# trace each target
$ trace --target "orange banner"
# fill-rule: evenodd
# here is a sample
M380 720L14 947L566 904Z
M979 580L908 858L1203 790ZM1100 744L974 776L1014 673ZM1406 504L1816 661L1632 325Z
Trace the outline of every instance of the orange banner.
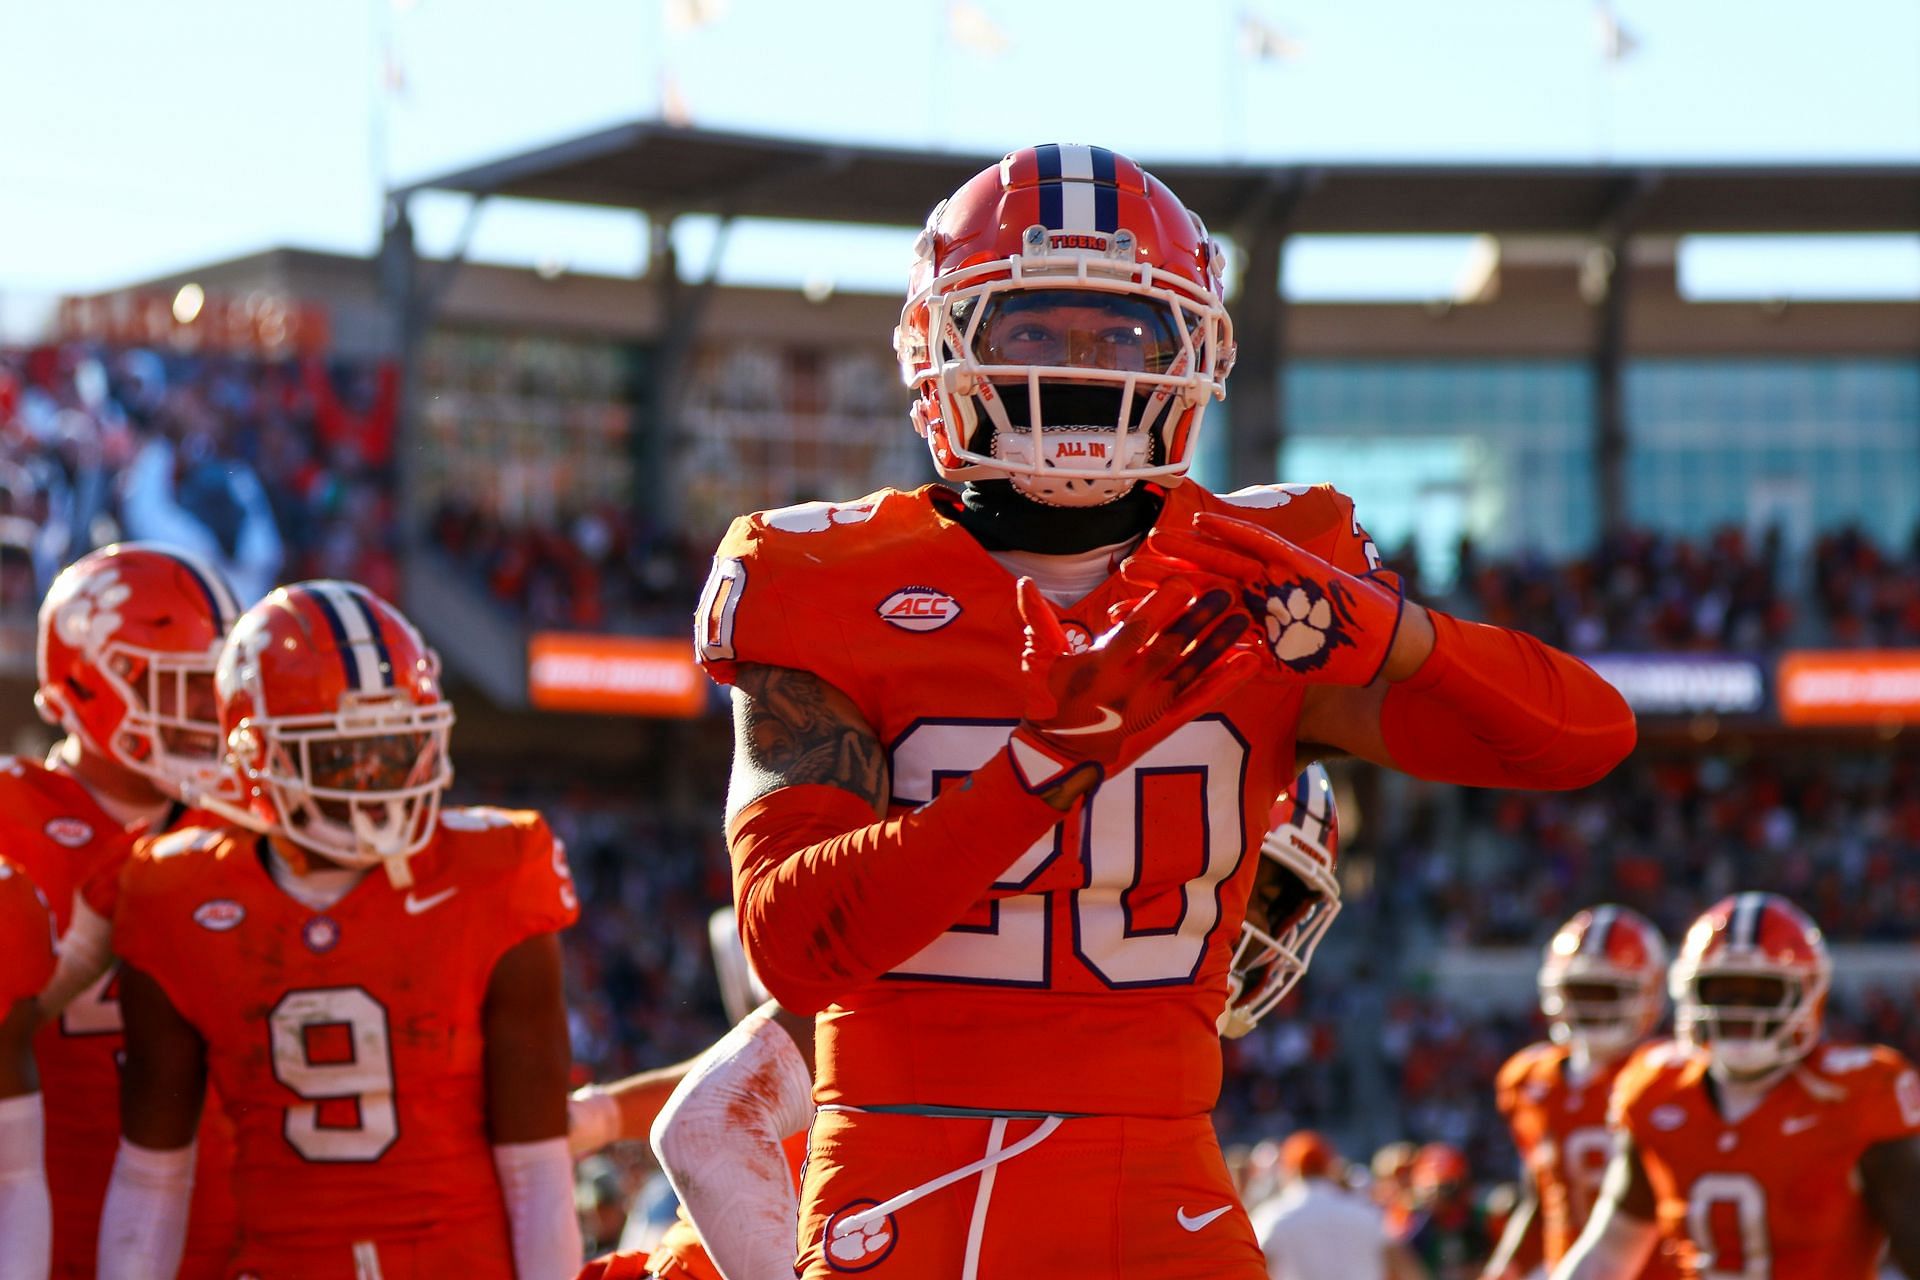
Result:
M686 640L543 632L534 634L529 644L528 693L531 704L538 709L693 719L703 712L707 702L707 678L695 662Z
M1855 651L1795 651L1781 657L1777 683L1777 696L1782 720L1793 725L1873 725L1920 720L1920 650L1863 650Z

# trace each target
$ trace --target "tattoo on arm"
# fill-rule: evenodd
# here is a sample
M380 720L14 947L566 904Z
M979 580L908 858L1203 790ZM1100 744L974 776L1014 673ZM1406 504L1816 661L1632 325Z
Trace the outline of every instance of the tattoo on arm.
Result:
M889 790L887 763L877 736L848 696L811 672L757 664L740 665L733 690L735 750L728 802L729 817L762 796L787 785L820 784L837 786L866 800L879 816L884 813Z

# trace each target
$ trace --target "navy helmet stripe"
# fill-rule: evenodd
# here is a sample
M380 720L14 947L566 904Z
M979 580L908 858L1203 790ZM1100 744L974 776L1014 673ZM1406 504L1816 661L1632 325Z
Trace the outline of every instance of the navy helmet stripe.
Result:
M1732 944L1738 947L1749 948L1757 945L1760 919L1764 905L1763 896L1756 892L1748 892L1740 895L1737 901L1732 924Z
M1056 182L1043 183L1038 189L1040 208L1040 223L1050 230L1064 229L1064 199L1063 184Z
M231 612L222 607L222 601L207 578L197 566L184 556L175 555L171 557L187 572L206 599L210 612L217 626L223 631L231 626L233 619Z
M1036 148L1037 177L1043 181L1050 180L1058 180L1061 176L1061 149L1059 144L1043 144Z
M1098 184L1093 187L1094 203L1094 230L1110 234L1119 230L1118 189L1111 184Z
M348 638L344 623L325 593L321 590L309 588L302 592L315 606L327 623L343 665L348 683L355 688L363 687L354 648Z
M1114 184L1117 180L1114 153L1108 149L1100 147L1091 147L1092 174L1094 181L1106 184Z
M1617 911L1608 905L1597 909L1588 930L1581 949L1605 957L1611 932L1617 919Z

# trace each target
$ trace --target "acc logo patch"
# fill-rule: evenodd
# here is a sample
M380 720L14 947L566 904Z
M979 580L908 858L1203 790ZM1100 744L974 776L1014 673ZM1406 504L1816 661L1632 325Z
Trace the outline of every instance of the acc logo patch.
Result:
M91 825L80 819L71 817L58 817L48 821L44 828L44 834L57 844L70 849L78 848L94 838L94 830Z
M1687 1119L1686 1110L1680 1106L1669 1104L1655 1108L1649 1115L1649 1121L1654 1128L1664 1131L1676 1130L1684 1125Z
M339 924L327 916L314 916L304 924L302 931L303 940L309 949L316 953L324 953L333 949L339 943L341 931Z
M927 632L942 628L956 619L962 611L960 604L950 596L931 587L911 586L894 592L878 605L876 611L883 620L908 631Z
M192 917L194 922L211 931L220 932L232 929L244 920L246 913L245 908L237 902L227 899L217 899L204 902L195 909Z
M877 1266L892 1253L898 1238L897 1224L891 1215L873 1222L857 1230L842 1230L838 1225L843 1219L877 1206L880 1202L870 1199L850 1201L828 1218L823 1230L823 1249L829 1268L841 1272L862 1272Z

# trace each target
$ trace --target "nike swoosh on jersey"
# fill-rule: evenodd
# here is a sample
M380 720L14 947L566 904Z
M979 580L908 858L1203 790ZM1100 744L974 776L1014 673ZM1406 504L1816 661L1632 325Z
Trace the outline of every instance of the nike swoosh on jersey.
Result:
M1195 1216L1189 1216L1183 1206L1177 1209L1176 1217L1180 1227L1189 1232L1197 1232L1205 1227L1229 1211L1231 1205L1224 1205L1211 1211Z
M1784 1135L1794 1135L1810 1129L1819 1123L1819 1116L1800 1116L1787 1118L1782 1122L1781 1131Z
M1089 725L1067 728L1050 728L1046 731L1057 736L1068 736L1083 735L1108 731L1121 725L1122 720L1117 711L1110 707L1102 707L1101 712L1101 719Z
M425 898L418 898L410 891L406 896L403 904L408 915L418 915L433 909L459 892L458 885Z

